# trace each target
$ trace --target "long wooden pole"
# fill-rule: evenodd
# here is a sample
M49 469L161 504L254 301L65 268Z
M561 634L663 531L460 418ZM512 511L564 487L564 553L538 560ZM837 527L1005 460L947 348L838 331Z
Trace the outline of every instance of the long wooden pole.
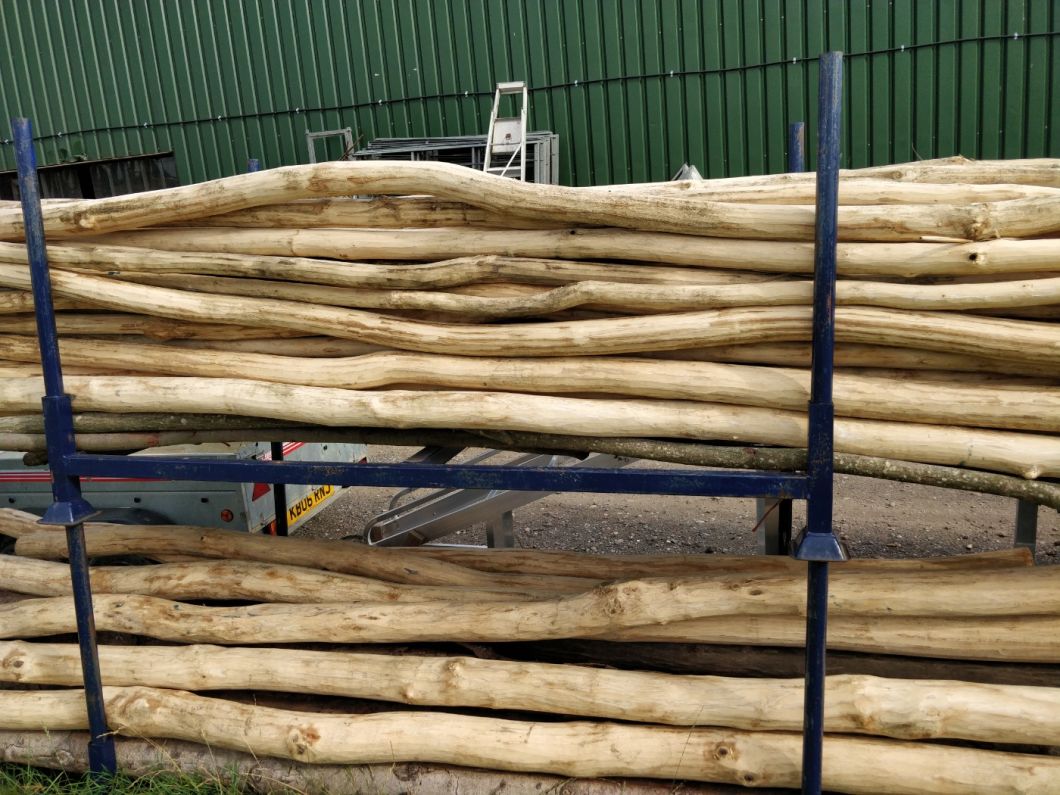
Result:
M639 399L604 400L488 392L404 391L364 391L284 385L235 379L104 376L72 376L66 381L76 411L208 413L219 411L312 423L324 420L333 425L396 428L421 427L525 431L611 437L638 436L721 439L796 447L804 444L807 423L803 414L779 410L685 401L655 401ZM1060 438L1047 435L843 418L836 422L836 449L842 452L978 468L1021 475L1029 479L1060 475ZM33 378L0 382L0 412L23 413L35 411L41 387Z
M500 791L514 795L535 795L542 792L561 792L565 795L672 795L673 786L670 782L645 779L574 779L539 772L527 773L432 764L402 764L384 763L368 765L309 764L276 759L179 740L154 738L150 740L122 737L115 740L118 767L125 777L157 779L160 773L172 773L263 793L316 792L369 792L375 795L403 795L413 789L434 795L495 795ZM90 771L85 750L90 737L86 731L0 731L0 748L5 748L5 759L11 764L83 774ZM745 795L744 788L727 785L685 782L680 789L689 795ZM781 790L758 790L764 795L789 795Z
M304 337L307 333L288 329L283 330L259 328L231 324L175 320L141 314L105 313L99 311L99 305L94 313L62 312L56 315L57 331L63 336L141 336L162 341L178 339L197 340L219 340L228 341ZM11 315L3 318L3 333L22 336L32 339L35 334L35 318L31 315Z
M438 262L406 264L343 262L305 257L167 251L138 247L66 242L49 246L49 262L54 269L153 274L204 274L267 279L352 288L397 289L458 289L463 286L511 281L534 285L561 285L584 280L596 280L625 283L702 285L775 281L777 277L767 273L707 267L645 266L575 260L477 255ZM27 264L27 255L24 245L0 242L0 263Z
M600 260L604 259L786 273L812 273L812 243L736 240L611 229L512 230L381 230L277 229L261 230L210 228L192 231L185 229L157 229L99 235L92 242L106 246L131 246L169 251L328 258L342 260L435 260L489 254L518 257ZM995 239L977 242L840 243L837 250L837 268L840 276L913 278L945 275L1055 273L1059 271L1060 240L1048 238L1035 240Z
M617 195L570 187L512 181L448 164L361 161L292 166L214 180L206 190L200 185L183 186L130 197L70 202L43 207L45 231L50 235L89 234L183 220L296 199L357 194L374 195L428 194L469 204L487 210L541 220L734 238L813 239L813 207L790 205L769 206L714 202L696 196L644 195L632 191ZM907 206L847 206L840 209L839 225L845 240L915 240L932 236L974 240L1048 233L1056 228L1054 209L1060 198L1045 196L982 204ZM23 219L15 208L0 208L0 237L21 236Z
M503 659L587 665L597 667L653 671L687 675L714 675L736 677L802 678L805 670L805 650L800 647L758 646L626 641L619 643L601 640L569 639L558 641L541 641L489 645L482 654L499 654ZM894 654L849 652L830 649L828 656L829 675L843 674L877 676L890 679L943 680L1054 688L1060 681L1060 666L1053 664L1025 664L903 656Z
M749 306L809 305L812 292L811 281L779 281L724 285L650 285L584 281L550 289L522 291L514 296L408 290L373 290L328 287L298 283L178 274L137 274L119 276L124 281L202 292L290 300L355 308L444 312L462 317L490 319L540 316L575 308L623 314L645 314ZM968 284L908 285L868 281L841 280L837 285L837 302L842 305L942 311L995 310L1013 311L1052 310L1060 303L1060 277Z
M326 572L304 567L233 560L170 563L146 566L95 566L90 570L92 589L97 593L150 595L173 600L250 600L282 603L387 602L475 601L482 602L531 600L552 595L546 590L519 591L511 588L492 590L464 587L397 585L359 576ZM64 564L0 554L0 587L11 592L40 596L57 596L71 594L69 567ZM589 587L595 582L587 580L584 587Z
M757 615L739 614L621 627L616 625L651 619L623 614L616 617L602 616L598 592L566 600L562 613L555 612L555 602L514 604L499 610L501 603L490 603L488 610L444 603L419 604L309 605L273 604L236 608L208 608L137 595L98 595L95 616L98 629L185 643L214 643L230 645L317 643L324 637L331 643L490 642L590 637L598 640L801 647L805 643L804 619L797 615ZM1060 617L1036 615L986 617L864 616L835 616L829 623L829 649L945 659L1060 664ZM0 605L0 632L5 639L23 639L75 632L72 598L49 597ZM441 609L462 619L457 623L438 621ZM597 613L570 615L595 601ZM515 628L512 617L529 618L534 624ZM680 608L668 606L665 615L680 615ZM388 621L401 614L403 626ZM685 611L711 609L685 606ZM535 610L548 611L533 618Z
M761 731L798 731L801 727L802 680L688 676L565 665L487 660L464 657L429 657L280 649L222 648L211 646L139 647L100 647L101 670L105 685L154 687L175 690L257 690L351 697L417 705L515 710L685 726L714 726ZM941 681L888 679L868 676L830 676L827 681L826 731L911 739L953 738L993 743L1060 745L1060 689ZM82 686L77 645L15 642L0 642L0 680L19 684Z
M418 556L455 558L458 574L466 567L489 572L567 577L572 585L587 588L599 581L644 576L671 576L742 573L747 576L798 575L804 570L799 563L782 556L601 556L542 550L499 550L485 551L413 548L383 551L397 553L414 568ZM293 565L341 572L353 566L363 547L345 542L325 541L296 537L280 539L209 528L156 527L88 522L92 555L139 554L174 553L185 554L195 548L202 557ZM907 571L966 570L1024 568L1033 564L1033 558L1027 549L1011 549L994 552L925 559L854 559L843 571ZM31 537L17 552L30 557L54 559L64 557L65 552L39 524L35 515L14 509L0 508L0 533L16 538ZM370 562L359 570L365 576L385 579L386 572L373 568Z
M89 542L91 556L134 554L130 550L138 546L144 551L148 547L157 547L155 554L171 553L210 558L237 559L315 568L392 582L419 585L463 586L490 590L498 588L567 591L582 591L596 583L583 578L526 576L485 573L442 561L425 561L401 549L370 547L357 544L300 538L272 537L206 528L167 526L162 535L148 527L112 525L94 525ZM24 547L29 557L63 558L66 552L51 545L57 536L50 533L39 534L37 541L26 540ZM9 512L0 512L0 532L10 535L24 535L30 527L25 518ZM117 538L124 538L114 552L102 552L108 543ZM32 554L36 542L41 544L40 555ZM120 547L127 543L129 552Z
M451 763L497 769L554 772L576 777L627 776L720 781L757 786L797 786L800 734L792 733L656 727L606 723L534 723L446 714L442 731L438 714L405 712L355 716L286 711L146 687L110 688L103 690L108 718L123 736L182 738L215 747L248 750L254 754L321 763L358 764L407 761ZM825 745L823 784L831 791L850 793L922 793L926 781L937 795L977 795L1002 791L1047 795L1060 789L1060 761L1049 757L836 736ZM53 692L0 692L2 721L7 727L51 731L84 728L83 694L76 690Z
M527 219L510 213L492 213L464 203L437 199L429 195L364 199L335 198L303 200L291 203L263 206L185 221L181 225L263 228L299 227L420 228L468 226L517 229L547 227L550 222ZM839 200L841 205L922 204L966 204L1060 195L1059 189L1029 185L900 183L889 179L849 178L840 183ZM679 193L669 186L610 186L609 195L620 195L625 191L655 191L662 195L694 196L701 200L739 203L813 205L815 201L815 187L812 181L717 188L712 181L684 183Z
M81 274L56 271L50 275L55 294L87 298L103 306L181 320L217 320L250 325L267 324L303 333L331 335L423 352L495 355L499 346L496 329L483 326L461 326L401 320L371 312L277 300L204 294L135 284ZM571 352L581 355L632 353L744 342L806 340L810 330L810 307L753 307L659 315L648 321L636 317L581 321L577 323L530 323L505 325L503 352L512 357L556 355ZM1039 364L1060 364L1060 331L1051 324L957 315L857 307L837 308L837 339L1019 360ZM0 283L25 289L29 286L28 268L0 264Z
M842 369L848 368L946 371L950 373L990 373L1040 377L1055 380L1055 368L1005 360L857 343L845 343L836 345L836 366ZM311 336L292 339L282 339L214 341L171 340L164 343L167 347L181 347L202 350L238 351L300 357L306 359L351 356L380 351L387 347L323 336ZM809 367L809 345L805 343L761 343L744 345L718 346L643 354L654 358L688 361L710 361L802 367ZM127 341L139 344L163 344L156 339L127 337Z
M87 340L65 340L60 347L64 362L132 372L207 377L235 377L279 383L364 390L401 385L546 394L602 394L715 402L796 410L805 407L809 394L809 378L806 371L701 362L681 362L609 357L593 363L589 369L581 358L541 358L531 370L517 360L403 353L378 353L355 358L302 360L265 354L232 354L210 351L160 350L155 346ZM878 377L838 373L834 380L836 412L840 416L953 425L1060 432L1060 386L948 383L937 379L918 381L906 377L898 383L888 373ZM39 350L29 338L0 335L0 358L38 362Z
M101 594L95 617L101 628L171 640L241 644L317 642L322 638L348 643L540 640L610 635L624 631L652 636L658 628L666 640L677 622L709 622L721 618L785 620L804 609L791 598L806 586L802 576L748 577L737 573L710 576L619 581L584 592L534 601L450 602L360 602L356 604L264 604L228 608L197 607L150 596ZM969 623L1000 618L1037 618L1058 613L1057 575L1044 568L992 570L991 582L1006 593L983 592L979 584L960 571L866 573L836 580L836 594L830 597L830 610L838 616L867 620L871 617L938 620L958 617ZM71 631L73 617L63 613L70 597L26 599L4 607L3 638L37 637ZM23 548L35 537L18 539Z

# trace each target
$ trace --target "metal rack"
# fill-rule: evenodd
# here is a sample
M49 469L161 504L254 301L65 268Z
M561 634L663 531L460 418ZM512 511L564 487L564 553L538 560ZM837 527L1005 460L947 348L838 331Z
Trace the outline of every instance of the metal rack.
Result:
M794 558L808 562L806 669L802 785L804 793L821 793L825 651L829 562L845 560L846 555L832 529L833 493L833 421L832 388L842 54L836 51L820 56L818 154L812 350L807 466L805 472L657 470L482 466L421 463L340 465L297 461L241 461L87 454L76 451L70 396L64 392L30 120L17 118L13 123L20 189L46 395L42 399L54 500L40 523L66 527L80 650L91 736L88 752L91 770L101 774L117 769L113 736L109 733L103 701L83 524L96 513L81 494L80 476L139 477L186 480L295 484L328 483L347 486L436 487L538 491L661 494L807 500L807 525L792 551Z

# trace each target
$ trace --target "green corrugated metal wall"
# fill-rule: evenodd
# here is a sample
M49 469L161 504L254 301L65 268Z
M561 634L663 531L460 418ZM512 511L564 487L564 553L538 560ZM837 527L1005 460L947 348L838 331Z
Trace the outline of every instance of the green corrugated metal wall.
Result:
M667 179L687 160L712 177L782 171L786 123L805 118L813 131L817 53L832 48L848 52L844 163L858 166L956 154L982 158L1060 156L1060 0L141 0L0 0L0 103L7 116L30 115L35 121L43 163L174 150L184 183L240 172L249 156L261 157L267 166L305 162L304 131L351 126L364 142L379 137L484 133L494 82L525 78L531 86L531 126L561 135L561 182L583 184ZM0 168L12 169L12 146L0 145Z

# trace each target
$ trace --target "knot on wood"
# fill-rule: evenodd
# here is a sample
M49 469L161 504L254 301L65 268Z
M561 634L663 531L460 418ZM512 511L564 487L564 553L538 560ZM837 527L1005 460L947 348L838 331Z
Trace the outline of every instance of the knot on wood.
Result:
M313 756L313 748L320 739L320 732L312 725L293 726L286 738L286 745L295 757L308 760Z
M708 753L717 761L724 761L735 762L739 757L737 749L734 743L730 742L720 742L707 749Z
M0 659L0 669L5 672L3 679L7 681L20 682L24 678L25 672L21 670L25 665L25 650L17 646L12 649Z

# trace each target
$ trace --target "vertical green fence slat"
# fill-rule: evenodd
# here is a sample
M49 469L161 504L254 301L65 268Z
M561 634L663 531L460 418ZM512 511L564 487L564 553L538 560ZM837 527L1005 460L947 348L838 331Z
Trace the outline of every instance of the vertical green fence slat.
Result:
M1007 158L1018 157L1024 148L1025 122L1025 103L1027 31L1027 0L1008 0L1005 32L1014 38L1004 41L1003 54L1005 62L1005 74L1003 102L1003 112L1001 116L1001 156Z
M1002 127L1004 115L1004 87L1006 82L1005 65L1005 39L995 39L982 42L982 73L985 77L981 82L980 151L978 157L1000 156L1002 143ZM1002 0L998 0L991 8L984 8L982 16L982 35L987 36L1001 36L1005 34L1006 15L997 8L1002 5Z
M1027 123L1022 143L1023 151L1046 151L1048 135L1048 120L1040 117L1040 113L1048 107L1049 98L1048 83L1049 59L1050 51L1048 38L1030 38L1027 43L1027 58L1023 76L1025 89L1025 100L1027 111ZM1038 33L1050 30L1050 15L1049 0L1032 0L1028 13L1027 33ZM1035 79L1039 75L1043 75L1042 79Z
M960 45L943 43L938 46L936 64L935 130L934 153L942 156L955 154L959 151L958 140L959 103ZM937 34L940 41L951 41L959 36L959 0L940 0L937 4Z
M855 58L848 63L844 71L845 103L848 115L842 128L846 131L845 150L850 167L863 167L872 162L871 134L872 100L869 58ZM870 21L867 0L858 0L850 3L848 18L848 35L846 49L850 52L867 52L871 46L869 35Z
M722 40L721 17L716 3L704 4L702 19L704 65L707 72L705 79L705 107L709 145L708 158L703 175L709 177L721 177L730 173L727 166L727 156L725 96L723 77L718 71L722 66Z
M495 82L526 79L531 89L530 126L560 135L560 181L579 184L668 179L685 160L710 177L783 171L786 124L804 119L815 132L816 55L836 47L848 52L843 164L854 167L957 154L982 158L1060 156L1060 6L1056 0L557 0L163 0L131 3L124 0L4 0L0 2L0 104L7 115L33 116L43 164L173 150L182 182L241 172L249 155L271 166L306 162L305 131L350 126L363 145L375 137L465 135L485 132ZM0 170L13 169L13 148L0 130Z

